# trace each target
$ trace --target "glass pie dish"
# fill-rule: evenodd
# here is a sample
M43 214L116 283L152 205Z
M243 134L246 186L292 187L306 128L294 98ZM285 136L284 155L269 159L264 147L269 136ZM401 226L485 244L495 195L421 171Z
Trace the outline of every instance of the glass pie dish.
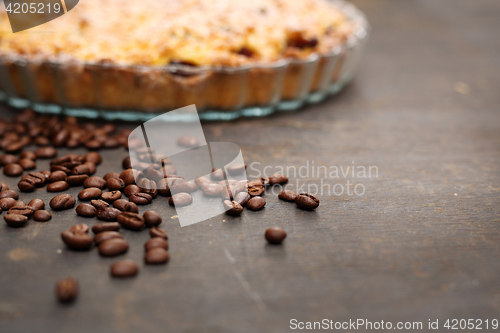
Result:
M353 4L342 1L334 1L354 27L352 32L345 42L326 52L312 54L304 59L286 58L270 63L245 65L237 67L207 66L194 67L182 64L169 64L165 66L123 65L104 63L38 61L0 53L0 99L15 108L29 108L42 113L63 114L81 117L145 121L171 110L195 104L202 120L229 120L241 117L265 116L277 111L295 110L307 104L320 102L328 96L339 92L353 77L369 35L370 27L364 15ZM173 121L191 121L177 116L162 118Z

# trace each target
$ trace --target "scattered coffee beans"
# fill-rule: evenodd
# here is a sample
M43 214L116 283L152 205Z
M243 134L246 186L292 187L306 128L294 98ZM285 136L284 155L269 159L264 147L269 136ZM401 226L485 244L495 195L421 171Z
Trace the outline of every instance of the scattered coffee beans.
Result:
M312 210L316 209L319 205L319 199L313 195L312 195L308 193L302 193L296 196L295 202L297 206L298 207L302 209L308 210Z
M20 199L19 198L19 194L16 191L12 190L4 190L0 192L0 199L7 198L12 198L16 200Z
M101 197L102 192L99 188L95 187L89 187L79 192L78 197L81 200L90 200L102 198Z
M25 158L21 159L20 159L18 163L23 169L24 170L32 170L36 168L36 164L33 160Z
M61 171L55 171L51 173L48 179L49 182L54 182L67 180L66 179L67 176L65 172Z
M115 208L111 207L102 207L98 209L97 210L95 214L98 219L106 221L116 221L118 216L119 214L120 216L121 211Z
M116 190L114 191L101 193L101 199L109 203L112 203L117 200L121 198L122 194L120 191Z
M181 192L181 193L174 194L174 195L169 198L169 205L177 207L180 207L190 205L192 202L192 196L188 193Z
M95 176L91 176L93 177L89 177L84 180L83 185L86 188L94 187L98 188L102 190L106 188L106 182L103 178Z
M33 217L34 220L40 222L46 222L50 220L52 216L51 217L51 213L45 210L41 209L34 212Z
M252 197L246 192L240 192L235 196L234 201L238 202L241 206L245 206L250 199Z
M146 205L150 203L151 203L152 199L151 195L150 195L146 193L137 193L130 196L129 200L134 203L138 205Z
M168 241L163 238L159 237L155 237L150 239L145 243L145 250L147 251L153 248L155 248L159 247L168 250Z
M155 265L167 263L169 260L169 255L168 251L163 248L157 247L146 252L145 257L144 259L146 264Z
M67 246L69 248L75 250L88 250L92 247L93 239L88 233L82 232L73 232L69 230L61 232L61 237L63 241Z
M54 210L63 210L68 209L74 207L76 200L69 194L60 194L51 199L49 203L50 207Z
M84 175L72 175L67 177L66 180L71 186L79 186L83 184L85 180L89 177L87 174L82 174Z
M238 202L234 201L225 200L223 203L225 209L227 214L233 216L237 216L241 214L243 210L243 208Z
M57 298L60 302L67 303L74 301L77 297L79 288L78 285L78 281L72 277L61 279L56 283L55 290Z
M124 181L120 178L110 178L105 181L105 184L111 192L112 191L118 190L120 191L124 190L125 186L125 185Z
M149 232L151 238L158 237L165 238L163 239L168 239L168 237L165 231L162 229L156 227L152 227Z
M91 200L91 205L95 207L97 209L104 207L109 207L109 203L106 202L102 200L98 199L99 200Z
M92 227L92 231L94 234L98 234L102 232L109 231L118 231L120 228L120 226L118 222L106 222L104 223L100 223L96 224Z
M104 231L99 233L94 237L94 240L97 246L98 245L109 239L116 238L124 239L123 238L123 237L119 232L115 231Z
M287 235L285 231L281 228L277 227L273 227L266 230L265 235L266 240L271 244L281 244L284 239L285 239Z
M276 173L270 176L269 177L269 184L272 185L279 184L283 184L288 182L288 177L280 173Z
M8 197L6 198L0 199L0 209L4 211L6 211L10 209L16 202L16 199Z
M282 190L278 195L278 197L279 199L291 202L295 202L296 196L297 198L297 193L291 190Z
M110 273L112 277L119 277L117 278L129 277L137 275L139 269L137 265L134 261L125 259L127 260L121 260L116 262L112 265L110 269Z
M151 227L155 227L161 224L162 223L162 219L160 215L157 212L149 210L144 213L143 216L146 226Z
M40 147L42 148L38 148L35 152L36 157L42 159L55 158L53 157L57 156L57 151L55 148L51 147Z
M80 232L84 233L88 233L89 229L88 225L84 223L82 224L78 224L73 226L68 230L74 233Z
M89 204L85 203L80 203L76 208L76 212L79 216L86 217L94 217L96 212L96 208L93 206Z
M7 176L12 177L16 177L22 174L23 173L23 169L22 166L16 163L10 163L12 164L7 164L4 168L4 174Z
M125 196L130 197L135 194L140 193L141 193L141 190L138 185L132 184L125 186L124 192ZM160 194L162 194L160 190Z
M65 181L57 181L53 183L52 183L47 186L47 191L50 192L61 192L66 190L69 188L69 184Z
M12 227L21 227L25 225L28 220L28 217L23 215L15 214L7 214L9 215L4 215L4 219L7 224Z
M256 197L253 197L247 202L246 207L248 209L255 211L262 209L266 204L266 203L265 199L259 196L254 196Z
M140 230L144 227L145 223L145 222L143 217L136 213L126 212L122 212L124 213L119 214L117 218L119 223L124 227L128 229L135 230Z
M28 204L33 210L34 211L40 210L45 208L45 204L42 199L34 198L36 199L32 199Z

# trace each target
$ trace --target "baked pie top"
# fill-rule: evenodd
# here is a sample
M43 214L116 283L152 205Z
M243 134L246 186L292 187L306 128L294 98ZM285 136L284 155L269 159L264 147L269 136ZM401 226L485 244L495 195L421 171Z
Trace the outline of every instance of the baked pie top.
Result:
M327 0L159 0L151 1L113 0L86 0L80 2L73 10L54 20L34 28L13 34L5 11L0 11L0 53L25 57L31 59L58 61L73 60L88 62L109 62L123 64L165 65L171 63L178 63L199 66L207 65L220 66L237 66L254 63L268 63L287 57L304 58L315 52L325 53L344 42L353 30L353 26L340 9Z

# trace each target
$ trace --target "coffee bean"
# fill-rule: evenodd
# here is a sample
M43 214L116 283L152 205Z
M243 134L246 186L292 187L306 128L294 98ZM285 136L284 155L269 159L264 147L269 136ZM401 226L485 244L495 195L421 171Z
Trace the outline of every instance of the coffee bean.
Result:
M192 202L192 196L188 193L181 192L181 193L174 194L174 195L169 198L169 205L177 207L180 207L190 205Z
M89 177L84 180L83 185L85 188L94 187L98 188L102 190L106 188L106 182L103 178L95 176L91 176L93 177Z
M16 203L13 207L8 210L7 214L12 214L23 215L29 217L33 215L34 211L31 207L27 205L22 202L18 202L18 204Z
M78 285L78 281L72 277L62 279L57 282L55 288L56 295L58 300L63 303L68 303L73 301L77 298L79 289Z
M132 202L138 205L146 205L150 203L151 203L152 199L151 195L150 195L146 193L138 193L134 194L128 199ZM1 191L0 193L1 195Z
M16 199L8 197L0 199L0 209L4 211L6 211L10 209L16 202Z
M172 193L179 193L184 192L189 193L197 190L198 186L193 182L180 178L176 178L171 181L171 182L169 186Z
M145 244L145 250L147 251L154 248L162 248L166 250L168 250L169 246L167 240L163 239L165 238L157 237L156 237L149 239Z
M119 199L113 202L113 207L122 211L124 211L125 205L130 202L129 201L125 199Z
M42 187L45 183L47 178L44 173L40 172L29 172L29 173L24 175L21 179L24 180L28 179L32 181L35 185L37 187Z
M252 197L246 192L240 192L235 196L234 201L238 202L241 206L245 206L250 199Z
M150 195L154 198L157 196L158 192L156 183L152 180L145 178L141 178L137 184L141 190L142 193L146 193Z
M300 193L295 199L296 206L302 209L308 210L312 210L316 209L319 205L319 199L313 195L312 195L308 193Z
M209 178L202 176L204 177L196 177L194 181L197 186L201 189L206 186L213 183L212 182Z
M265 187L270 185L270 181L268 177L261 177L256 179L255 178L254 182L258 182L257 181Z
M109 207L109 203L106 202L102 200L98 199L99 200L91 200L91 205L95 207L97 209L104 207Z
M7 198L12 198L16 200L20 199L19 198L19 196L17 192L13 190L2 190L4 191L0 191L0 199Z
M92 228L92 230L94 234L98 234L102 232L109 231L118 231L120 228L120 226L118 222L104 222L106 223L101 223L95 224Z
M68 140L70 136L70 132L67 128L63 128L55 134L52 140L52 143L54 147L61 147L65 145Z
M0 157L0 165L5 166L9 164L18 163L19 159L15 155L7 154Z
M0 182L0 191L7 190L9 190L9 186L7 184Z
M225 200L223 203L225 209L227 214L233 216L237 216L241 214L243 210L243 208L238 202L234 201Z
M109 203L113 203L116 200L120 199L122 195L122 194L120 191L116 190L117 191L106 192L102 193L101 196L102 200L103 200Z
M18 162L19 164L23 169L24 170L32 170L36 168L36 164L33 160L24 158L25 159L22 159Z
M40 146L46 146L50 145L50 141L47 137L43 136L37 136L34 141L35 145Z
M15 177L20 175L23 173L23 169L21 165L15 163L11 163L6 165L3 170L5 175L11 177Z
M166 178L159 180L159 181L157 185L158 193L163 196L171 196L171 192L170 188L168 184L168 180ZM128 185L131 186L133 185Z
M61 171L54 171L56 172L52 172L49 177L48 180L50 182L64 181L65 180L67 176L65 172Z
M225 178L225 172L220 168L216 169L213 169L211 175L211 179L218 181L224 180Z
M234 164L227 167L226 169L229 175L237 175L243 173L243 172L246 168L246 164L242 163L237 163L239 164Z
M95 212L97 218L101 220L108 221L116 221L118 216L119 214L120 216L121 211L115 208L111 207L102 207L98 209L97 208L96 214Z
M36 188L35 184L32 180L28 179L21 179L18 184L18 188L23 192L33 192Z
M125 186L125 185L124 181L120 178L110 178L106 180L105 183L109 190L113 191L117 190L121 191L124 190ZM156 183L155 186L156 188Z
M67 246L69 248L75 250L88 250L91 248L93 241L93 237L87 233L81 232L73 232L69 230L66 230L61 233L61 237L63 241Z
M151 238L158 237L165 238L163 239L168 239L168 237L165 231L162 229L156 227L152 227L149 232Z
M27 159L25 158L35 161L36 159L36 154L34 152L30 151L24 151L20 154L20 158L23 159Z
M135 230L141 230L144 226L145 222L143 217L136 213L126 212L121 212L123 213L119 214L117 218L119 223L124 227L128 229Z
M144 259L146 264L154 265L167 263L169 260L169 255L168 251L163 248L156 247L146 252L145 257Z
M101 196L102 192L99 188L93 187L89 187L79 192L78 197L81 200L86 200L99 199Z
M260 184L250 183L249 182L247 189L248 194L253 197L255 196L259 196L263 194L265 190L264 186Z
M142 173L141 173L134 169L126 169L121 173L119 178L121 178L124 182L127 185L136 183L136 178L137 176L137 180L141 178Z
M50 192L59 192L67 190L69 188L69 184L65 181L59 181L52 183L47 186L47 191Z
M78 224L73 226L68 230L74 233L80 232L84 233L88 233L89 229L88 225L84 223L82 224Z
M255 211L262 209L266 204L266 203L265 199L259 196L254 196L256 197L253 197L247 202L246 207L248 209Z
M190 148L196 147L200 145L200 142L196 137L188 135L184 135L180 137L179 137L177 141L177 144L180 146Z
M129 247L129 245L127 241L123 239L117 238L112 238L102 242L98 247L98 248L100 255L108 257L115 256L122 254L128 251Z
M48 181L49 175L50 177L51 171L49 170L43 170L39 172L40 174L44 175L45 182L46 181Z
M138 186L134 184L129 184L131 185L127 185L124 190L124 194L128 197L132 196L133 194L140 193L141 191L141 190Z
M10 143L3 147L4 151L8 153L17 153L23 149L26 145L26 142L24 142L20 140L16 141L14 141Z
M283 190L278 194L278 198L285 201L294 202L297 196L297 194L295 191L289 190Z
M28 217L23 215L15 214L7 214L9 215L4 215L4 219L9 226L14 227L21 227L25 225L28 220Z
M53 157L57 156L57 150L52 147L40 147L42 148L38 148L35 152L36 157L42 159L55 158Z
M41 209L42 210L36 210L34 214L33 213L33 218L35 221L42 222L46 222L50 220L52 216L51 217L51 213L45 210Z
M115 178L119 178L119 176L120 174L116 172L108 172L110 173L106 173L103 177L103 178L106 182L108 179Z
M66 181L69 185L74 186L79 186L83 184L84 182L89 176L85 174L81 175L73 175L67 176Z
M225 184L222 188L221 194L221 198L224 200L232 200L236 194L236 189L234 185L225 186Z
M139 269L137 265L134 261L125 259L127 260L121 260L116 262L111 266L110 271L111 276L120 278L129 277L137 275Z
M36 198L30 201L28 205L29 206L34 210L32 211L37 211L45 208L45 204L43 200Z
M69 194L61 194L52 198L49 204L52 209L57 211L58 210L62 210L69 209L73 207L74 207L76 201L75 201L74 197Z
M90 152L85 155L85 161L95 163L93 164L98 165L102 162L102 155L96 152Z
M281 244L284 239L285 239L287 235L285 231L281 228L277 227L273 227L266 230L265 235L266 240L271 244Z
M93 206L89 204L85 203L80 203L76 208L76 212L79 216L88 217L93 217L95 216L96 208Z
M132 165L130 156L128 156L123 159L122 164L123 169L127 169L132 168Z
M122 239L124 238L119 232L115 231L105 231L98 233L94 238L96 245L99 245L105 241L109 239L118 238Z
M146 226L150 227L154 227L159 225L162 223L162 219L160 215L157 212L149 210L144 213L143 216Z
M279 184L283 184L288 182L288 177L280 173L276 173L270 176L269 177L269 184L272 185Z
M53 172L58 171L62 171L66 173L68 176L71 172L71 170L64 166L60 165L51 165L50 167L50 171Z

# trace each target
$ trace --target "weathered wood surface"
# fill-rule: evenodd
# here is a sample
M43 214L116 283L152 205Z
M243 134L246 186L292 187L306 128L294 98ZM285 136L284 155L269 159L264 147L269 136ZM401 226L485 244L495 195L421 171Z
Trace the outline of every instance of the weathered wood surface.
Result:
M209 140L235 142L241 146L246 160L273 166L302 166L308 161L327 166L377 166L379 176L366 179L325 179L326 184L363 183L367 192L362 196L320 196L321 206L314 212L303 212L269 194L267 207L261 212L245 212L241 218L218 217L183 229L171 218L176 212L165 200L156 200L152 208L162 213L171 248L171 262L165 267L142 266L138 278L120 281L109 278L109 265L116 259L100 258L96 251L79 253L66 250L59 238L60 232L73 224L89 221L75 215L74 210L56 213L49 223L30 222L26 228L14 229L0 224L0 332L288 332L290 318L312 322L327 318L337 321L361 318L396 322L456 318L498 318L500 307L500 110L500 46L498 37L500 6L497 0L423 1L358 0L374 28L357 78L341 95L296 113L284 113L267 118L204 124ZM81 294L76 304L61 307L55 300L53 290L55 279L73 274L80 280ZM267 246L262 236L265 228L283 225L289 235L282 247ZM143 245L149 234L123 231L132 246L126 257L142 262ZM110 151L96 175L119 169L125 150ZM51 196L43 189L21 197L25 200L40 196L47 203ZM300 183L321 184L320 178L313 176ZM13 188L18 180L0 175ZM2 117L10 117L12 112L3 107ZM40 171L48 163L38 163Z

